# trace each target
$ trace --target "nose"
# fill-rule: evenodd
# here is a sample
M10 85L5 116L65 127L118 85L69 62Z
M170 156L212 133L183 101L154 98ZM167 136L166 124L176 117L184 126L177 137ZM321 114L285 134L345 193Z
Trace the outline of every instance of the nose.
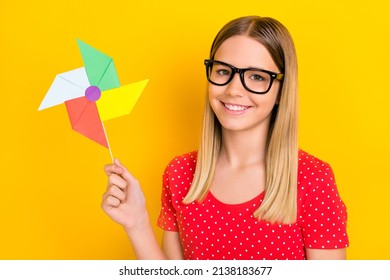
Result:
M239 73L235 73L232 79L227 86L226 92L225 93L232 96L243 96L243 91L244 93L245 89L242 84L241 78Z

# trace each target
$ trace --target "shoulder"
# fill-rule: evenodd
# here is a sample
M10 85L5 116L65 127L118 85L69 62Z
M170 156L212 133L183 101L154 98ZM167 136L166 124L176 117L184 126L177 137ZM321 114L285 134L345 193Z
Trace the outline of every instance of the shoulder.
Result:
M163 175L163 179L165 191L169 192L173 196L180 198L180 202L189 189L193 180L194 175L196 167L197 155L197 151L193 151L175 157L170 161L166 167Z
M303 171L305 168L306 170L313 169L323 169L330 168L330 165L326 162L314 156L303 150L299 149L298 158L298 171Z
M195 151L174 157L167 165L163 174L163 181L161 197L161 212L158 221L158 225L165 230L172 231L178 231L178 226L176 222L176 212L181 207L183 198L184 198L190 187L192 182L196 166L197 152Z
M194 171L196 166L197 155L197 151L193 151L188 153L187 153L174 157L168 164L165 169L166 176L167 175L173 176L177 173L181 173L185 172Z
M316 182L320 182L326 179L333 180L333 172L330 164L302 150L299 150L298 163L298 182L312 181Z
M334 175L333 171L330 165L326 162L302 150L299 150L298 165L298 193L301 199L305 196L307 197L316 194L321 193L325 194L326 193L337 191Z
M313 199L323 201L323 199L331 197L337 197L339 196L333 171L330 165L326 162L304 151L300 150L298 160L298 194L300 202L312 201Z

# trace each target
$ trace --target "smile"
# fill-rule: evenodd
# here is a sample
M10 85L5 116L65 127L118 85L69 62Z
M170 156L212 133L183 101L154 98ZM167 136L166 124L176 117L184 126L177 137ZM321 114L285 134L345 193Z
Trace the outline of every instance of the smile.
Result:
M222 102L225 108L231 111L236 112L241 112L247 110L247 109L251 107L250 106L246 106L231 104L224 103Z

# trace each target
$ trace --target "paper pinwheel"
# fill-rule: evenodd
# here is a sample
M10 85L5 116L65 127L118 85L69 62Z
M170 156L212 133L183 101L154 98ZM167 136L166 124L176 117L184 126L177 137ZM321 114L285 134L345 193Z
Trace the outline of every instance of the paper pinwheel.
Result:
M114 64L113 59L83 42L80 40L77 41L85 67L80 68L66 72L57 75L50 88L39 107L38 111L63 103L65 103L72 127L76 131L109 149L112 158L112 154L104 127L103 121L125 115L130 113L146 85L149 79L122 86L121 87Z

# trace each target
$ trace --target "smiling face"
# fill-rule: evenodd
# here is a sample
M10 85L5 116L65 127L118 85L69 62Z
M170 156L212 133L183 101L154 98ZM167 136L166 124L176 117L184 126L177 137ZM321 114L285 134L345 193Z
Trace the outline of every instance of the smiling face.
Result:
M235 131L239 131L255 129L268 129L271 117L271 113L276 103L280 86L280 81L275 80L267 94L254 94L245 89L241 82L239 74L235 74L231 82L224 86L219 86L209 83L208 90L210 104L223 129ZM281 72L277 67L266 48L260 43L254 39L244 35L237 35L230 38L223 42L216 52L213 59L224 62L239 68L257 68L279 73Z

